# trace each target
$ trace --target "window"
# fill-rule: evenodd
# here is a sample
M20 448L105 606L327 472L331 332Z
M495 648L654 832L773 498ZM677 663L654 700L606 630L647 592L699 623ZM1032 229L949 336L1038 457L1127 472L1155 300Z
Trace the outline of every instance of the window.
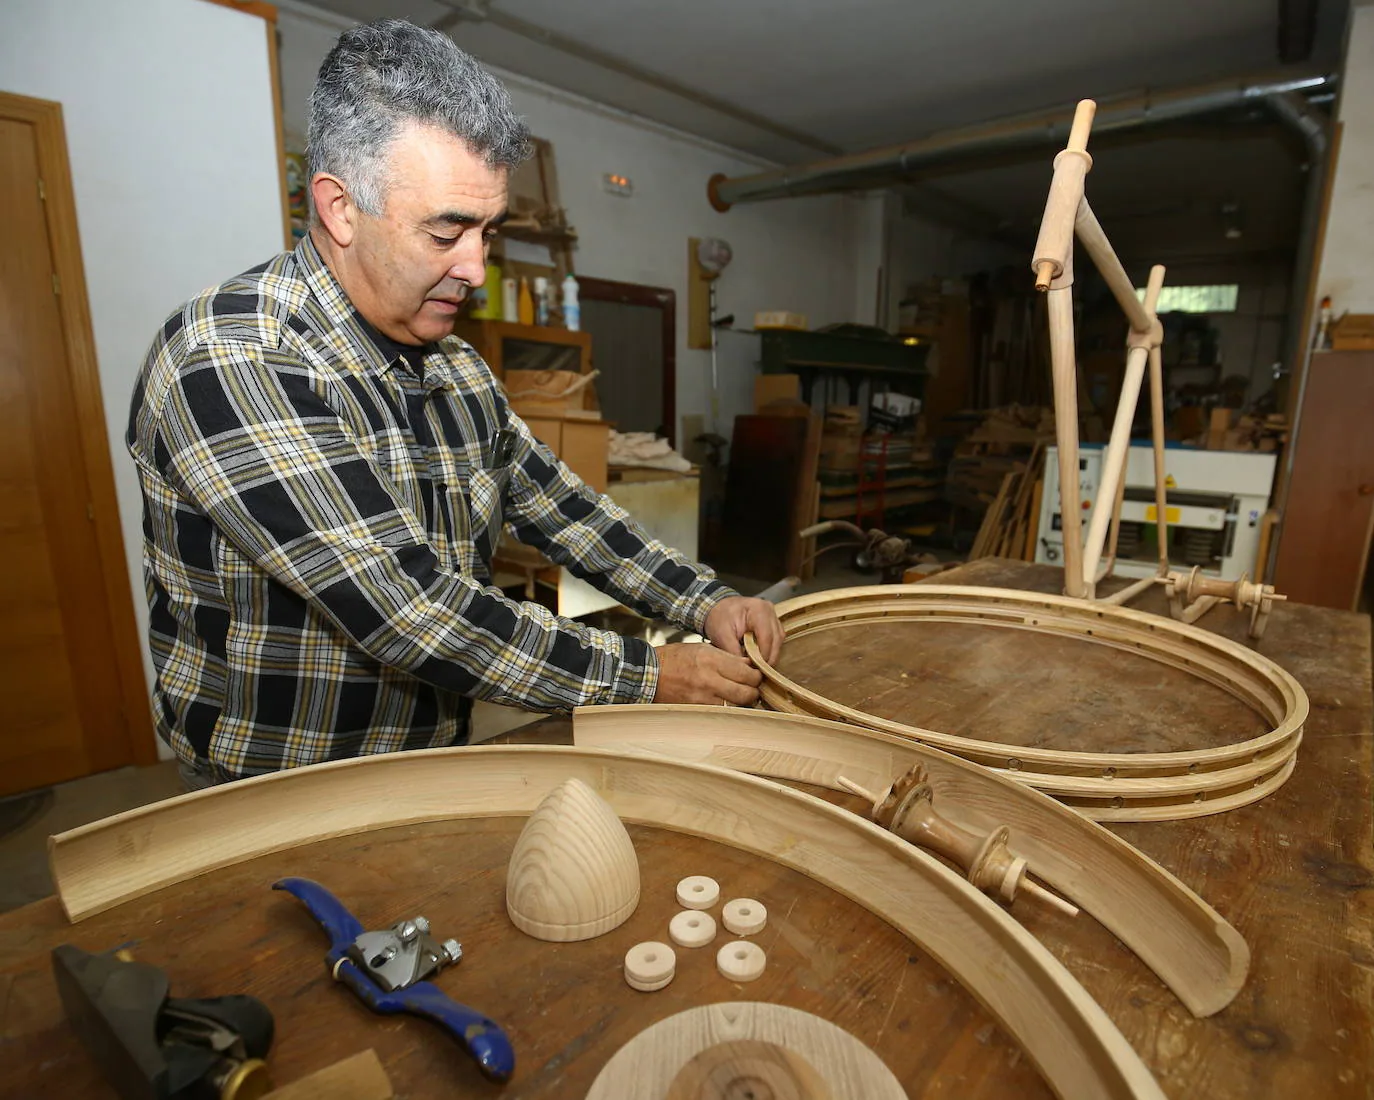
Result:
M1169 312L1210 313L1235 312L1237 308L1238 284L1220 284L1195 286L1166 286L1162 289L1156 312L1162 314ZM1137 296L1143 301L1145 294L1145 288L1136 288Z

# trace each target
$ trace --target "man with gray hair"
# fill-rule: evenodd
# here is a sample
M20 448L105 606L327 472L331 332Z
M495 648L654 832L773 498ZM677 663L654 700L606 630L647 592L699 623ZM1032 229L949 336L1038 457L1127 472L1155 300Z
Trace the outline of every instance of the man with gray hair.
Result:
M591 703L658 701L751 704L761 676L742 654L741 639L752 630L772 661L783 637L771 605L733 593L708 570L651 539L617 505L582 484L513 414L486 364L452 332L462 300L484 280L488 245L505 215L508 173L529 153L528 133L501 85L441 33L388 19L345 32L322 65L311 103L309 144L312 227L296 248L195 297L166 321L144 363L134 395L127 441L141 480L156 721L193 787L330 759L465 742L473 697L551 712ZM490 559L505 524L519 538L635 610L702 632L715 644L658 647L556 616L537 604L512 602L491 586Z

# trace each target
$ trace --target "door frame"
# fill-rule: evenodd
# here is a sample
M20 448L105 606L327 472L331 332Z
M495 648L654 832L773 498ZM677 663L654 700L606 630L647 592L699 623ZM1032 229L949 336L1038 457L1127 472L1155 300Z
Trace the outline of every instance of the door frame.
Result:
M116 491L83 263L61 103L0 91L0 117L34 125L40 177L43 183L45 219L58 285L57 301L78 430L76 442L91 494L90 510L110 625L130 760L137 765L151 765L159 760L142 655L143 645L135 614Z
M579 299L645 306L659 310L661 315L662 369L662 420L670 445L676 445L676 295L672 289L577 275Z

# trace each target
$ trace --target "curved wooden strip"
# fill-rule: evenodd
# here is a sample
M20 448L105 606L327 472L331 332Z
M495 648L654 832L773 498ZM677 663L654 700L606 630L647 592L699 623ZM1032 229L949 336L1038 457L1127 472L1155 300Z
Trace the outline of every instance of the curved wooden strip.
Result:
M1012 827L1012 848L1030 861L1033 872L1089 912L1141 958L1196 1016L1208 1016L1227 1006L1245 982L1250 955L1242 936L1199 896L1162 867L1112 833L1037 791L991 774L987 769L909 740L828 721L753 710L658 705L583 707L574 712L574 740L587 747L652 752L677 760L713 764L776 778L805 782L840 791L839 774L873 789L881 789L918 762L927 767L940 813L957 824L984 833L1004 823Z
M874 620L968 622L1068 636L1137 653L1220 686L1261 714L1274 728L1264 735L1218 748L1158 753L1089 753L1007 745L946 734L885 719L834 702L808 690L767 664L750 638L745 645L764 676L763 699L773 709L839 720L925 742L988 766L1002 768L1020 782L1065 794L1093 816L1118 820L1157 820L1167 817L1166 805L1178 805L1180 816L1195 816L1255 800L1282 782L1291 768L1308 710L1306 693L1286 671L1244 646L1191 627L1137 611L1060 597L998 589L926 585L849 588L797 598L778 605L779 618L792 638L817 630ZM1137 803L1146 817L1129 816Z
M939 861L851 813L788 787L719 768L594 750L526 746L480 747L385 754L301 768L220 786L133 810L50 838L50 860L59 898L73 921L166 886L250 858L325 838L418 822L469 817L530 814L547 793L569 777L579 778L603 796L623 819L698 835L773 859L851 898L902 931L953 974L1016 1038L1060 1097L1164 1098L1152 1077L1106 1015L1069 973L1018 923Z

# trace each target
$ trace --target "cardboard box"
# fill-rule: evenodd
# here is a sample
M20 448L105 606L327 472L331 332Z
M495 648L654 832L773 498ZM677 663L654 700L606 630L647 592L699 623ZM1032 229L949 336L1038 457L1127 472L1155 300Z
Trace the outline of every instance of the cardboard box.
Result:
M1355 314L1347 313L1336 322L1331 331L1331 348L1336 351L1349 350L1374 350L1374 314Z
M779 401L795 402L800 401L800 380L797 374L761 374L755 377L754 390L754 413L761 413L769 404Z
M788 311L765 311L754 313L754 329L782 329L807 330L807 315Z

